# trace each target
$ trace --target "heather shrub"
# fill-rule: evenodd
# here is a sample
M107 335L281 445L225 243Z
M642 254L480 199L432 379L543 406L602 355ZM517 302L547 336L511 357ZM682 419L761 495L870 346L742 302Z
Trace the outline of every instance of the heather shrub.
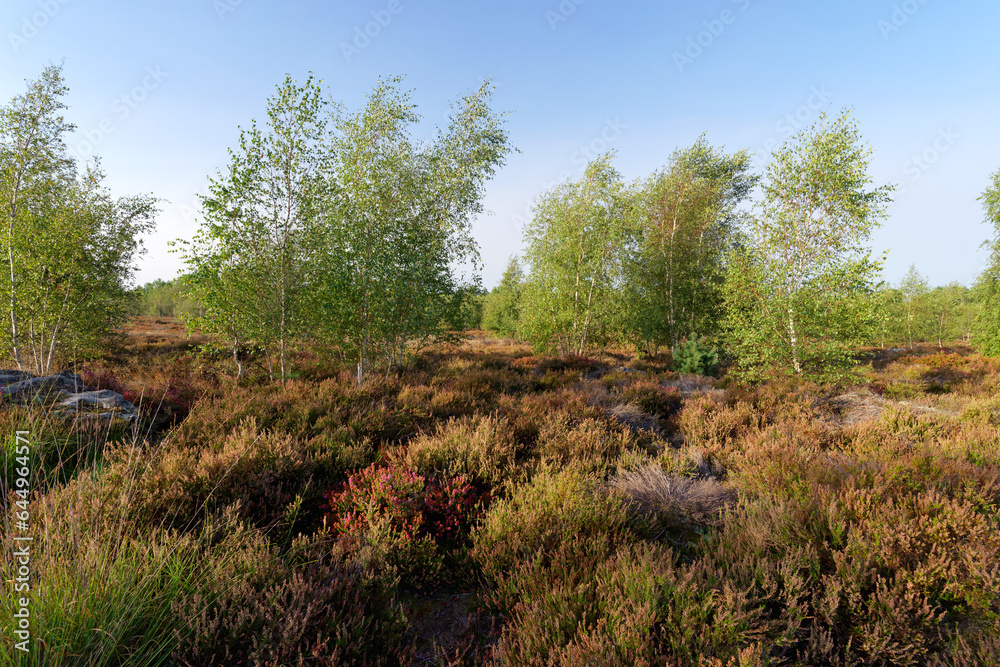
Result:
M604 366L599 360L574 353L570 353L559 357L550 357L544 358L535 365L534 372L537 376L542 376L551 371L561 372L562 371L568 371L570 375L591 372Z
M289 554L281 557L259 532L242 526L230 515L212 518L206 526L205 538L215 542L200 570L199 585L172 603L171 612L185 623L174 633L176 647L172 658L181 665L202 666L243 664L266 665L304 664L331 665L397 664L404 652L402 642L406 622L396 601L393 582L371 565L365 565L330 544L298 538Z
M169 424L177 424L186 418L192 407L203 394L201 390L184 377L173 379L136 390L127 389L123 392L123 396L138 407L154 415L158 419Z
M371 460L374 454L370 448L329 445L317 447L280 432L263 431L252 417L235 430L201 447L182 446L170 440L148 454L146 468L136 483L139 490L132 512L142 521L149 523L166 522L179 527L195 527L207 513L238 502L242 517L263 528L280 528L288 534L319 522L322 490L338 479L342 479L347 469ZM129 470L115 465L108 472L118 478L127 478Z
M324 439L331 433L341 434L339 440L395 440L414 435L420 416L395 409L400 387L399 379L371 380L360 386L344 377L316 383L290 381L284 387L274 384L257 387L241 387L232 389L221 396L207 398L199 402L184 421L171 434L171 440L179 446L195 446L215 442L236 429L249 418L253 418L261 430L280 432L305 441L315 438Z
M591 404L581 392L565 389L537 394L528 394L519 398L509 397L502 397L498 402L500 413L508 418L513 429L515 441L529 449L534 446L543 428L559 415L563 415L567 427L574 428L587 419L601 419L604 415L601 408Z
M514 475L518 450L512 427L507 421L494 416L457 420L450 420L437 426L434 432L420 434L406 446L404 457L406 464L422 475L451 477L462 476L467 479L480 481L491 486L497 486L509 477Z
M98 389L106 389L124 395L127 390L125 384L117 375L114 371L102 365L98 364L89 363L83 365L78 374L84 382L86 386Z
M738 447L739 440L753 429L759 428L763 420L762 415L748 403L741 401L730 407L710 396L696 396L686 400L681 411L675 418L678 430L683 438L685 445L702 449L706 455L714 459L720 469L724 469L729 466L730 451Z
M628 541L631 527L625 502L619 494L608 489L601 483L576 470L569 469L558 472L542 470L526 485L515 488L509 497L495 502L486 514L482 523L473 533L474 544L472 554L489 582L498 587L493 602L502 608L509 608L519 599L522 584L536 570L545 566L551 551L570 540L590 540L611 545Z
M611 429L603 420L585 419L575 425L566 413L556 413L541 427L533 453L543 461L559 466L575 463L577 467L599 477L603 477L611 462L620 456L623 452L633 448L634 444L629 431L618 431Z
M656 382L645 380L631 381L618 389L617 396L624 402L637 405L645 412L665 420L673 416L681 408L682 398L676 389L663 386Z
M460 543L478 516L486 497L462 477L428 480L405 467L391 464L382 468L374 464L349 476L346 482L326 494L328 513L324 521L327 528L355 551L366 550L398 573L403 583L419 589L432 589L443 582L446 550Z

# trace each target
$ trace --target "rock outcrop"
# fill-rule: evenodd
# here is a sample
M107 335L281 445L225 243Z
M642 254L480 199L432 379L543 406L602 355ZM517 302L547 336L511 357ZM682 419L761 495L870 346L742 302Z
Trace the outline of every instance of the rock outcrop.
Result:
M63 371L54 375L40 377L25 371L9 370L0 370L0 396L10 402L20 404L42 404L50 407L54 414L71 415L75 414L85 418L110 418L117 417L130 422L138 416L136 406L116 392L87 387L80 376L69 371Z

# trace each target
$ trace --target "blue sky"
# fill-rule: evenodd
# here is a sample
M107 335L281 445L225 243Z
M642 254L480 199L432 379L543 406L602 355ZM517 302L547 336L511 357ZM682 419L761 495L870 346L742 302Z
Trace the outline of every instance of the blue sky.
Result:
M429 136L455 99L489 78L496 84L495 109L510 112L510 139L519 150L488 186L485 207L492 213L477 220L474 229L484 260L484 285L497 283L509 256L521 248L521 228L537 195L558 181L581 175L586 159L613 148L618 168L628 180L644 176L663 165L676 147L690 145L704 132L713 145L753 150L763 166L770 149L826 111L850 107L874 153L871 173L877 184L893 182L901 186L887 220L872 239L875 251L889 250L885 279L896 283L912 262L934 284L972 281L986 263L980 243L991 235L977 198L1000 165L1000 40L996 40L1000 4L965 0L843 0L837 3L766 0L714 0L699 3L586 0L363 1L187 0L132 2L117 0L4 0L0 14L0 103L5 103L50 62L65 62L70 120L79 127L70 145L80 156L100 155L115 195L150 192L164 200L156 234L147 238L138 281L174 277L182 263L167 248L168 240L192 236L197 227L197 194L205 192L207 177L227 165L227 149L237 144L238 127L263 114L265 101L287 72L302 81L311 70L322 79L333 97L356 110L380 75L404 75L425 122L414 134Z

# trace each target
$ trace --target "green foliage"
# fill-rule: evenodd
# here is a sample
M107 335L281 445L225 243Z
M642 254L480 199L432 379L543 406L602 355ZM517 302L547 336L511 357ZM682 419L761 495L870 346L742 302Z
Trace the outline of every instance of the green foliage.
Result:
M622 254L628 243L631 207L619 174L612 166L612 152L590 162L581 180L564 182L543 195L536 201L534 218L524 229L525 254L530 270L520 309L524 335L539 350L556 348L562 354L583 354L588 346L599 345L615 337L621 317L621 302L618 291L621 281Z
M927 331L927 319L924 315L929 287L927 280L917 271L915 265L911 265L906 275L901 280L899 290L902 297L903 314L905 325L906 339L911 350L912 349L915 334L918 340L925 339Z
M201 305L188 295L189 289L186 277L182 276L170 281L158 279L144 285L134 290L137 299L136 314L141 316L156 317L178 317L195 318L201 313Z
M987 223L994 227L993 240L986 243L990 249L991 254L988 266L979 277L975 286L976 299L981 308L976 321L977 332L975 338L978 348L990 356L1000 356L1000 169L991 176L991 183L979 198L983 203Z
M484 185L510 149L502 120L489 109L489 84L461 100L449 124L431 143L417 144L409 136L409 128L419 121L410 93L401 91L399 78L380 81L361 110L351 115L339 107L327 115L323 90L311 78L300 87L288 77L268 103L268 131L244 130L228 174L212 181L211 195L203 200L207 221L184 255L191 269L192 294L204 305L204 313L192 325L225 338L238 365L237 349L244 343L277 350L282 378L287 377L289 345L295 337L324 341L357 363L359 383L370 364L387 362L397 366L430 341L479 324L478 282L462 286L454 267L479 261L470 220L480 212Z
M751 222L748 247L739 249L730 255L726 288L727 347L736 357L735 373L747 379L790 373L803 377L822 378L842 376L853 364L854 348L874 337L880 317L877 300L872 296L881 261L872 261L864 243L885 212L892 186L884 186L868 190L870 151L862 145L858 128L846 111L831 121L823 114L817 124L792 137L776 153L767 170L763 201Z
M209 195L202 198L204 220L193 242L183 244L183 256L189 268L189 292L205 309L190 324L203 332L220 335L236 356L238 346L247 342L277 353L282 382L288 375L288 349L292 337L303 330L306 287L305 255L317 224L313 201L316 163L321 159L320 148L326 137L323 92L311 77L300 87L288 76L267 103L267 123L262 131L254 120L248 130L241 130L239 150L231 151L228 172L210 180Z
M718 350L713 346L709 346L703 338L684 340L673 348L672 355L674 370L680 373L708 376L715 374L718 368L719 358Z
M418 144L409 139L409 127L420 121L409 93L400 91L400 78L380 81L361 111L337 120L337 134L323 171L323 192L318 202L324 229L316 259L314 330L349 353L357 362L359 380L368 364L382 362L401 367L411 354L447 331L460 289L452 267L478 262L478 252L471 234L471 220L481 209L482 188L510 149L502 118L489 109L491 89L488 83L460 101L448 125L430 144Z
M521 303L525 278L523 270L517 256L512 256L509 260L500 284L492 290L486 298L483 310L482 327L500 336L519 338L521 310Z
M693 146L674 152L667 167L655 173L639 186L636 193L637 219L631 250L625 259L626 273L624 292L628 306L625 325L628 337L636 341L652 356L659 346L675 346L684 338L716 334L721 313L725 255L734 242L740 217L737 208L749 194L758 178L749 174L750 157L744 150L730 155L711 147L702 136Z
M4 296L6 325L0 334L0 343L19 368L47 374L58 361L91 353L101 348L107 334L125 321L132 309L127 290L134 271L133 260L143 251L139 237L153 229L157 200L144 195L114 199L103 185L104 175L97 160L80 171L75 160L68 155L63 136L75 128L63 119L65 88L61 66L49 65L39 79L28 83L28 90L0 109L0 247L6 266L0 273L0 291Z

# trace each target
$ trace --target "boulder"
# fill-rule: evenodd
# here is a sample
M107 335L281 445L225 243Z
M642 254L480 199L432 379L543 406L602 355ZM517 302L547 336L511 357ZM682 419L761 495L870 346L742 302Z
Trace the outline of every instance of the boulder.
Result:
M70 395L56 404L56 408L72 408L78 410L82 408L100 408L104 410L117 410L131 412L135 410L135 406L118 393L110 390L93 390L75 393Z
M79 376L69 371L64 371L54 375L43 377L38 377L26 372L27 377L7 384L0 389L2 395L18 402L42 401L60 397L63 394L75 393L86 389L84 382ZM12 371L4 371L9 377Z
M67 370L50 376L39 377L27 372L11 370L0 370L0 396L17 403L54 403L54 413L85 413L88 417L95 416L102 418L119 417L129 422L137 416L136 407L121 395L111 390L98 390L87 387L80 376Z

